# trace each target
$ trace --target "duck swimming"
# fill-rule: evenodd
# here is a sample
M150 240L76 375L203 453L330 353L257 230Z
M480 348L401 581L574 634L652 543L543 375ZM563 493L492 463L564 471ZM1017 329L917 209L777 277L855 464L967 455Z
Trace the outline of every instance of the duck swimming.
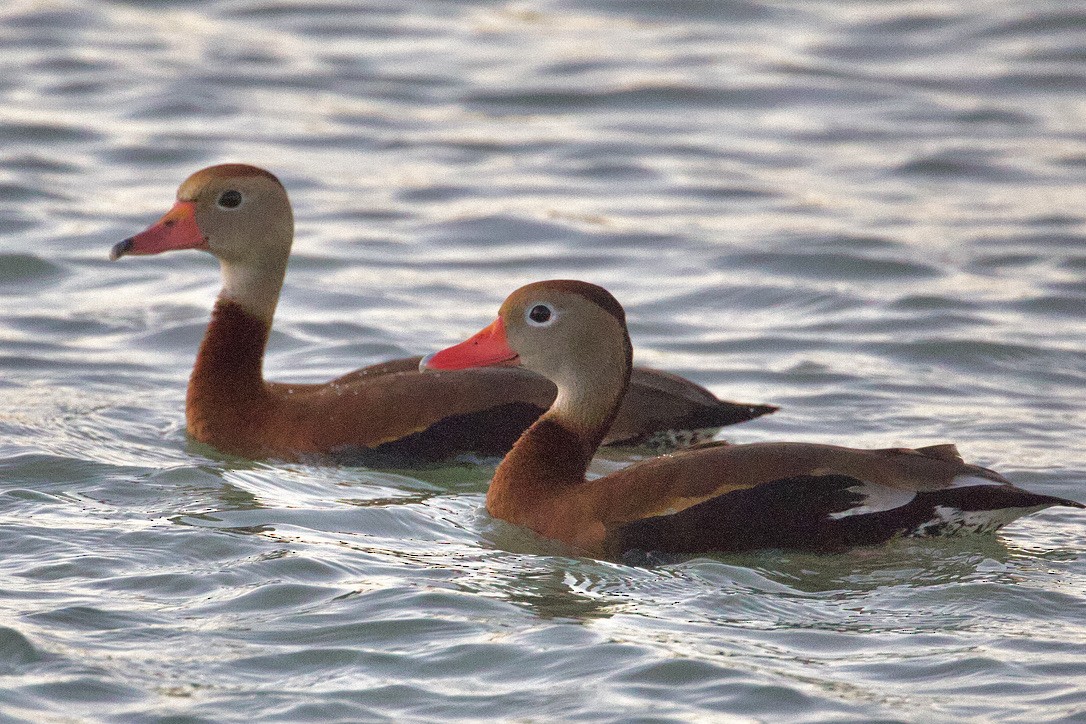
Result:
M295 384L265 381L263 374L264 354L287 266L294 233L293 215L287 192L276 176L263 169L238 163L208 167L191 175L178 189L176 203L156 224L112 247L110 259L188 249L207 251L219 259L223 283L189 381L186 404L187 431L193 438L226 453L245 457L294 459L308 455L346 455L352 458L416 462L437 461L465 453L495 456L505 454L521 433L551 405L556 388L543 377L520 369L479 369L437 374L419 372L419 356L366 367L322 384ZM636 367L628 395L604 437L605 444L638 444L659 433L721 427L772 412L776 407L725 402L698 385L666 372Z
M486 508L494 516L600 557L620 557L635 551L680 554L746 551L767 548L830 551L881 543L896 537L993 531L1021 516L1051 506L1086 507L1076 501L1028 492L1015 486L993 470L965 463L953 445L869 450L798 442L777 442L746 444L709 443L646 460L589 482L584 474L616 415L631 377L632 348L622 306L603 288L580 281L556 280L532 283L515 291L502 305L496 321L466 341L424 358L424 368L455 371L478 366L520 366L546 376L559 390L550 408L522 435L497 468L486 497Z

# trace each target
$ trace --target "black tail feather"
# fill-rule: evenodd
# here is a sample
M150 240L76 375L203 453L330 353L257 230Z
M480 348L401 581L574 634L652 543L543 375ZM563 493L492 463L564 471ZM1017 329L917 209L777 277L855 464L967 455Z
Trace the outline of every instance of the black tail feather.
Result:
M721 401L716 406L699 408L693 411L676 425L676 429L698 429L723 427L751 420L778 411L778 406L763 404L752 404Z

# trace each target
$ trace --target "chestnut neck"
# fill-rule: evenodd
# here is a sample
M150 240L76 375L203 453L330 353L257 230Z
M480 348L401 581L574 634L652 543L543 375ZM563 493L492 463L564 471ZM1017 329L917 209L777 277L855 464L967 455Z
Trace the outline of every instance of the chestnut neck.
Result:
M267 395L262 373L262 366L270 325L246 310L238 303L221 296L215 304L208 327L199 349L188 387L187 402L187 419L190 433L204 441L218 436L220 426L226 435L241 435L245 429L233 427L246 424L249 416L262 414L261 404Z
M628 336L624 334L624 344L607 354L591 357L593 364L584 368L569 381L554 380L558 386L558 394L550 409L521 436L496 470L487 498L490 511L504 518L495 508L511 503L521 507L534 497L561 494L564 489L584 483L589 463L614 420L629 383L632 365L632 352Z

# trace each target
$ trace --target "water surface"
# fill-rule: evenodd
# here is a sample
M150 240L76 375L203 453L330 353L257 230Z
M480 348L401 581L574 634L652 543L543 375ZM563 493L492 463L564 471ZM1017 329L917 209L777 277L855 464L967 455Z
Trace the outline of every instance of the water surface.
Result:
M268 167L286 183L295 206L297 242L265 367L276 380L321 381L367 363L437 349L488 323L509 290L542 277L576 277L607 285L627 307L638 361L684 374L733 399L779 403L782 412L725 433L740 442L787 438L878 447L947 442L1031 489L1086 501L1086 62L1083 11L1071 3L781 2L390 2L13 0L0 9L0 602L0 717L16 720L198 721L451 719L586 720L1076 720L1086 716L1086 522L1079 511L1046 510L992 537L908 542L832 557L773 552L640 568L582 558L489 518L481 507L492 463L404 471L233 460L185 439L183 387L219 281L215 261L196 252L109 263L108 247L159 217L188 173L213 162L242 161ZM595 473L627 464L632 453L607 453Z

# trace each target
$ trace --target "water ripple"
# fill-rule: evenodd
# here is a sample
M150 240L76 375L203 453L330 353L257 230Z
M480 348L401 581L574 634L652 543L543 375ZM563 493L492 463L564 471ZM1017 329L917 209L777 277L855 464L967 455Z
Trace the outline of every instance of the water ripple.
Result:
M155 221L171 204L178 181L203 164L243 160L269 167L285 181L294 202L298 236L265 366L272 378L321 381L371 362L438 349L487 323L511 288L547 275L605 283L626 304L638 361L689 375L722 396L782 404L780 413L725 432L736 441L794 438L877 447L948 442L1032 489L1086 500L1086 370L1083 87L1082 12L1061 2L936 4L562 0L531 4L228 0L14 3L0 12L0 100L0 514L0 674L0 706L10 718L131 720L626 719L1070 720L1082 715L1084 538L1079 511L1045 510L990 538L901 543L837 556L774 553L629 565L593 560L486 516L482 500L495 461L403 471L231 459L184 436L184 386L220 279L214 260L198 252L107 262L110 245ZM611 450L593 463L593 475L621 467L639 455Z

